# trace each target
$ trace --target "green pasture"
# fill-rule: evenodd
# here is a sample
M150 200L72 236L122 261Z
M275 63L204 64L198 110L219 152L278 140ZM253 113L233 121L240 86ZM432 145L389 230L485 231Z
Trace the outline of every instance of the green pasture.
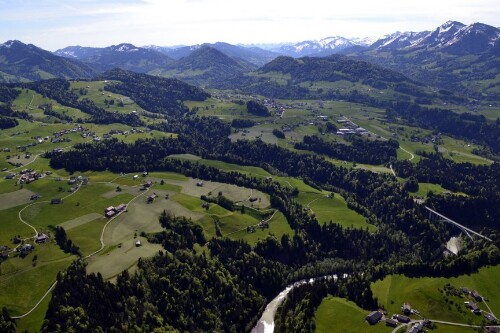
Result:
M400 275L391 275L372 284L372 290L374 295L385 308L391 313L401 313L400 308L404 302L410 303L413 308L418 310L422 316L431 319L471 324L482 324L484 316L476 316L466 309L463 302L470 300L466 297L448 296L439 292L448 283L457 288L466 287L472 290L477 290L482 296L487 298L492 311L496 314L500 313L500 285L497 280L500 275L500 266L481 268L478 273L449 278L434 278L430 277L412 278ZM483 301L478 303L482 310L487 310Z
M46 122L59 121L54 118L55 117L44 115L42 109L38 107L43 104L52 104L52 110L61 114L73 117L74 119L79 118L86 119L90 116L77 109L61 105L56 101L46 97L44 97L40 94L30 89L23 89L18 97L13 101L13 111L24 111L31 115L36 119Z
M250 166L244 166L236 164L228 163L221 161L215 160L199 159L198 163L217 168L224 171L233 171L245 174L251 177L268 177L272 175L262 168Z
M35 245L35 250L24 258L15 256L2 263L2 273L0 276L0 287L2 291L0 294L0 304L7 307L12 315L19 315L28 311L41 297L54 281L58 272L66 269L75 257L62 252L53 240L47 243ZM33 260L34 256L37 256L37 261Z
M99 272L106 279L111 279L123 271L131 268L135 266L141 257L150 257L164 249L160 244L152 244L142 237L136 237L135 239L133 235L120 243L107 246L104 251L88 259L87 273L95 273ZM141 246L137 247L135 243L138 238L141 242Z
M24 188L12 192L0 194L0 210L8 209L9 208L18 206L29 203L30 199L33 194L34 193Z
M353 302L345 299L329 295L323 299L315 314L316 333L357 333L361 332L372 333L390 333L394 328L387 327L383 321L382 321L377 324L372 326L365 322L365 318L369 313L369 311L362 309Z
M96 251L101 248L100 238L102 230L107 220L104 216L91 221L74 227L69 229L65 229L69 239L71 239L73 243L77 245L84 256L88 255Z
M291 237L293 235L293 231L290 227L284 215L280 212L276 212L269 222L269 228L264 228L256 227L254 232L247 232L247 230L242 230L234 233L228 236L229 238L236 239L240 239L244 240L250 244L254 245L260 240L264 240L268 235L272 235L276 237L276 239L280 240L283 234L287 234ZM249 208L246 208L248 212Z
M20 222L18 217L18 213L23 206L19 206L17 207L13 207L8 209L0 210L0 245L4 245L12 248L16 246L10 242L15 236L19 235L22 239L34 236L34 231L26 225Z
M71 81L71 89L76 89L75 93L79 95L79 99L83 99L86 98L92 100L96 105L105 109L108 111L112 112L116 111L120 113L129 113L133 111L141 112L145 111L129 97L119 94L104 90L106 83L103 81ZM108 107L105 103L105 100L113 100L114 104ZM83 95L78 94L80 89L83 89L86 93ZM123 103L122 107L118 106L119 101Z
M319 223L324 224L330 221L340 224L344 227L367 228L371 231L375 231L376 227L367 223L365 218L356 212L348 208L345 199L340 194L335 193L333 198L326 197L326 192L322 194L300 192L296 200L307 210L314 214Z
M50 302L52 295L53 294L49 293L46 298L42 301L36 309L26 317L16 320L17 332L26 332L30 333L39 332Z
M68 192L57 192L54 196L43 198L43 200L28 207L22 212L22 217L30 223L38 227L44 227L50 225L57 225L66 221L91 213L103 213L105 208L109 206L115 206L123 203L127 203L133 196L127 193L123 193L110 199L104 200L96 200L96 198L101 198L103 194L109 191L109 186L102 184L90 184L88 185L82 185L78 191L72 194ZM53 205L45 200L50 201L54 197L63 199L63 203ZM65 187L69 187L67 184Z
M412 194L416 196L419 196L423 198L426 198L429 191L431 191L435 194L441 194L449 191L442 187L441 185L429 183L419 183L419 188L417 192L411 193Z

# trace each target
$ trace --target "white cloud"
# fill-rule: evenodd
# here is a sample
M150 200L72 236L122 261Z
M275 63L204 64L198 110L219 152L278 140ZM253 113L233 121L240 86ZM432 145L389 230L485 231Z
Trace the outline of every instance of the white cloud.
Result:
M143 0L116 1L112 0L32 1L7 0L0 3L2 18L0 22L0 40L16 38L50 49L76 44L104 46L127 41L138 45L153 44L162 45L185 44L220 41L235 43L256 42L298 41L308 39L318 39L333 35L349 37L379 36L390 32L411 30L415 31L430 30L450 19L468 24L479 21L500 27L500 8L493 0L424 0L394 1L384 0L374 1L354 0L339 2L320 0L299 1L293 0L258 0L241 2L232 0Z

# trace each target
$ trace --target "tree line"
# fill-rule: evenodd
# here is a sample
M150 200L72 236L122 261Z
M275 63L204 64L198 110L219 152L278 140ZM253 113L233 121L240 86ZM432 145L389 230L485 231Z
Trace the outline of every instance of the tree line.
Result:
M376 140L367 140L354 135L347 136L346 139L351 145L344 144L337 142L329 142L322 139L316 135L311 136L304 136L303 141L295 143L295 149L308 150L337 159L360 163L373 164L384 164L397 158L397 151L399 144L396 140L392 139L386 141Z

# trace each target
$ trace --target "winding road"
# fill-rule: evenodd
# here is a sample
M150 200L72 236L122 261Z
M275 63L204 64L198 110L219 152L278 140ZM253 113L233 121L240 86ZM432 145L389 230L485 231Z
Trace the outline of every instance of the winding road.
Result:
M25 317L32 313L50 293L53 290L57 283L55 280L54 282L40 299L29 311L24 314L17 316L12 316L11 319L20 319ZM121 212L109 220L107 222L103 227L100 238L101 248L87 256L83 257L83 259L87 259L97 254L102 251L105 247L104 238L104 233L109 223L119 216ZM20 221L25 224L31 228L35 231L35 238L38 234L36 228L27 222L22 219L21 214L26 208L30 207L36 204L47 203L50 201L42 201L40 202L36 202L24 207L18 214ZM129 201L126 205L128 205L139 197L144 195L152 188L150 188L136 196ZM75 194L80 188L82 184L81 182L79 187L78 185L77 190L66 196L62 198L63 200ZM120 178L121 176L114 179Z

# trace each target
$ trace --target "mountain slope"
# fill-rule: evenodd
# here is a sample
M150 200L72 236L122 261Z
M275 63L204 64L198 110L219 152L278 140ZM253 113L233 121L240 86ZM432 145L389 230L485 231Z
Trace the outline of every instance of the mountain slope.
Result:
M256 67L248 62L241 60L238 61L232 58L218 50L209 46L202 46L189 54L189 55L174 62L163 71L152 72L152 74L156 74L161 76L177 78L192 84L199 85L209 85L216 82L221 82L245 72L250 71Z
M367 50L351 52L350 55L357 56L364 60L402 73L414 79L442 89L458 92L477 99L500 100L500 29L481 23L475 23L467 26L459 22L449 21L432 31L399 33L383 38L376 42Z
M72 59L68 59L55 55L32 44L25 44L16 40L12 40L0 45L0 82L12 82L33 81L52 78L63 78L68 79L81 78L83 79L90 78L95 75L95 71L88 66Z
M98 48L75 46L70 46L56 51L55 54L73 59L77 59L91 66L100 72L116 68L120 68L137 72L144 73L163 68L171 64L173 60L169 57L155 50L137 47L131 44L123 43L124 44L114 45L103 48Z

